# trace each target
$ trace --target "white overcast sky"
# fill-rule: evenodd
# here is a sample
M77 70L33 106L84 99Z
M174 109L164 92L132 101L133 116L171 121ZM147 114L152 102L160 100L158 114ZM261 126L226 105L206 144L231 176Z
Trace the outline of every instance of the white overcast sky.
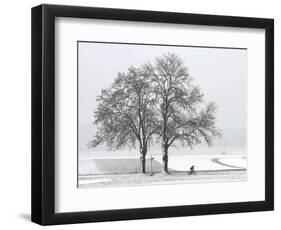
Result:
M96 97L100 94L102 89L109 87L118 72L121 71L126 72L129 66L138 66L148 61L152 62L157 57L169 52L174 53L184 60L190 74L194 79L193 83L199 86L204 94L204 101L215 101L219 107L217 115L217 125L223 134L223 142L233 146L246 146L247 118L247 50L243 49L230 49L187 47L138 45L79 42L79 56L78 54L79 68L78 74L79 80L79 141L80 149L85 149L85 144L93 137L95 130L93 126L93 113L96 107Z

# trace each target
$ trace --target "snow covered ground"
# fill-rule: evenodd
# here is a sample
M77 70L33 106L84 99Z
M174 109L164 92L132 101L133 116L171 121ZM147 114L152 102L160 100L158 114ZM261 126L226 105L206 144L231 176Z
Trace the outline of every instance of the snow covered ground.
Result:
M181 171L171 171L168 175L164 175L161 173L153 173L152 175L148 173L144 175L140 174L121 174L101 175L79 176L79 188L93 188L102 187L139 186L161 185L168 184L177 184L200 183L211 183L234 182L239 182L247 180L247 174L246 170L219 170L217 171L198 171L191 175L185 172Z
M81 158L79 161L79 188L105 187L116 186L128 186L149 185L166 184L189 183L200 183L246 181L247 177L247 160L245 156L236 154L230 155L173 155L169 157L168 165L170 174L168 175L162 175L161 170L162 167L161 156L154 156L152 162L152 169L151 166L151 157L148 155L146 159L146 175L139 175L139 158L135 156L117 156L103 157L105 156L94 157L90 156ZM195 173L189 176L190 167L194 165ZM149 176L152 171L153 176Z
M237 155L191 155L187 156L170 156L168 165L171 171L188 171L190 167L194 165L195 171L228 170L243 169L247 169L247 161L245 157ZM84 158L79 160L79 175L92 175L113 174L139 173L139 159L135 157L127 158L129 157L123 158L119 156L114 158L112 157L94 157ZM152 166L152 172L161 172L161 156L153 157ZM146 162L146 167L147 171L151 171L151 165L150 156L148 156Z

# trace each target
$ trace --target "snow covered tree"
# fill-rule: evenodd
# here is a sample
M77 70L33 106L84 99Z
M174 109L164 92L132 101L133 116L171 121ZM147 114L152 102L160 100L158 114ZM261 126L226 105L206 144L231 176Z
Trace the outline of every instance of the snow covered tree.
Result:
M127 73L118 73L116 78L111 86L107 89L102 90L101 95L97 98L98 106L94 114L94 122L98 129L93 141L89 143L89 147L94 147L102 143L106 143L111 149L120 149L126 147L138 147L140 155L140 172L145 174L145 159L147 152L147 150L152 141L152 137L156 130L156 127L154 122L156 119L154 109L156 103L151 86L150 87L149 76L140 68L130 67Z
M167 175L168 171L168 149L174 144L179 144L190 147L200 143L204 140L208 145L212 144L213 137L220 136L220 133L215 126L216 120L215 114L217 107L214 101L204 105L202 94L199 87L193 85L193 80L189 74L184 62L175 54L168 53L168 54L158 58L157 57L154 65L149 63L144 66L145 71L151 76L153 91L155 95L157 103L157 117L158 121L156 124L158 125L157 134L161 140L162 154L162 172Z

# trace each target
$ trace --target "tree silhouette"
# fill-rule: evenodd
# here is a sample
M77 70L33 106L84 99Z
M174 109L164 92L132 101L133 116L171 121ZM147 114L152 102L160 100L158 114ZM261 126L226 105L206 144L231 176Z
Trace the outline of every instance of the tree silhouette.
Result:
M95 147L101 143L105 143L112 149L120 149L126 147L137 147L138 145L140 156L140 172L145 174L145 159L147 152L147 150L152 141L152 136L155 132L157 128L154 123L156 119L154 109L156 101L149 83L149 77L144 70L140 68L130 67L127 73L118 73L116 78L111 86L107 89L102 90L101 95L97 98L98 106L94 114L94 122L97 126L98 130L93 140L89 143L89 147Z
M143 67L145 70L151 77L150 81L158 104L157 109L158 128L156 132L161 140L162 154L162 171L164 174L168 173L168 148L177 142L183 146L187 146L192 148L192 146L201 143L204 139L208 145L211 145L213 137L221 135L215 126L216 118L215 116L216 108L215 102L211 102L204 106L203 99L203 95L200 91L199 87L194 86L192 83L193 80L188 73L183 61L176 55L170 53L161 57L157 58L154 65L148 63Z
M168 53L156 59L154 64L147 63L138 68L134 67L130 67L127 73L118 73L116 78L109 88L102 90L101 95L97 98L98 106L94 113L95 124L98 130L93 140L89 143L89 147L95 147L101 143L105 143L112 149L118 149L126 147L138 147L140 155L140 172L145 174L145 159L148 148L153 142L154 137L161 141L162 155L162 173L168 174L168 151L171 146L178 144L192 148L195 145L204 141L210 146L214 137L221 135L215 126L216 120L215 114L217 109L216 103L212 102L205 104L203 100L203 94L199 88L193 84L193 80L189 74L184 62L175 54Z

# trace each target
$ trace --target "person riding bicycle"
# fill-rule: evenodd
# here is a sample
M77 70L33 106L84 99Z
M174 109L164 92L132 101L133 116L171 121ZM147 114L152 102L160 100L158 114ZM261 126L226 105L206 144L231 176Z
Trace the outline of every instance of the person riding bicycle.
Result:
M192 165L190 168L190 170L188 174L190 175L195 173L195 165Z

